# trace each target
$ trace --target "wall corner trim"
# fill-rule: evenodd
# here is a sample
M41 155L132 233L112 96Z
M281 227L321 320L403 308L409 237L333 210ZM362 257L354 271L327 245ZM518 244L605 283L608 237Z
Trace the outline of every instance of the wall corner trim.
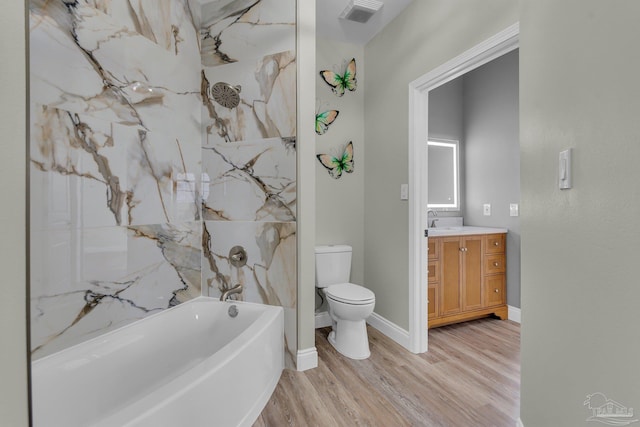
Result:
M508 319L512 321L516 322L520 324L521 322L521 308L516 307L508 305Z
M524 425L521 419L522 418L518 418L516 425L516 427L524 427Z
M296 367L297 371L304 371L318 367L318 355L316 347L312 347L306 349L298 350L297 355Z
M409 332L376 313L374 311L367 320L367 323L388 337L408 350L412 351L410 347L410 339Z

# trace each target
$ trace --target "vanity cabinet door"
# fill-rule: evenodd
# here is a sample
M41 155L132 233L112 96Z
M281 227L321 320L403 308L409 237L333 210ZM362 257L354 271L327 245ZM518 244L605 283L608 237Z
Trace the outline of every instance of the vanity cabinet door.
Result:
M428 259L431 260L439 259L439 240L436 238L428 238Z
M483 264L483 236L470 236L461 238L462 256L463 263L462 274L462 310L469 310L482 308L483 304L482 278L483 274L482 268Z
M441 294L440 315L452 314L460 312L462 304L461 297L461 261L462 253L459 237L447 237L441 239L441 274Z
M436 318L439 314L439 285L428 285L428 319Z

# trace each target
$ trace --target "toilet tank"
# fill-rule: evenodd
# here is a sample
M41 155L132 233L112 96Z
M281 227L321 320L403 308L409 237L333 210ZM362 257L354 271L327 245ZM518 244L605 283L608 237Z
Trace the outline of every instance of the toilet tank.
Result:
M334 284L344 283L348 283L350 278L351 261L352 253L352 247L345 245L331 245L329 246L318 246L315 248L316 270L316 286L319 288L324 288Z

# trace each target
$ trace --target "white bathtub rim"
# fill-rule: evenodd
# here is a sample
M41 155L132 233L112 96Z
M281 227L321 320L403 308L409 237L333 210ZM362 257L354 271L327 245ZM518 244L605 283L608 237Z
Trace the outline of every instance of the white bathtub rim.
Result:
M181 307L185 310L191 310L195 313L200 312L201 307L191 308L189 306L204 302L203 308L217 309L227 318L227 306L237 305L241 316L244 308L257 315L251 323L234 336L232 340L205 359L201 359L193 366L175 375L167 375L166 380L156 385L150 393L114 406L94 420L95 425L112 425L107 420L120 418L120 414L128 412L132 416L123 420L133 422L132 418L141 419L141 413L150 414L165 405L169 405L223 369L230 359L235 358L254 342L253 337L262 336L274 322L279 323L278 327L282 332L284 312L282 307L239 301L220 302L217 298L199 297L176 306L159 312L73 346L34 361L35 370L47 368L47 363L53 359L54 365L60 358L64 359L67 353L81 353L86 350L80 347L90 344L99 345L114 335L126 333L128 328L144 325L146 320L153 323L155 316L168 314ZM284 366L284 337L281 332L279 347L283 351L278 355L280 367L275 381L276 385ZM271 387L271 393L275 387L266 378L261 381L263 389ZM266 406L270 393L265 402L259 402ZM130 408L134 408L138 411L131 413ZM154 395L153 399L146 398ZM256 410L262 408L258 405Z
M122 326L68 347L31 361L34 368L48 360L60 355L63 352L71 351L88 343L92 343L107 338L112 335L140 324L141 322L150 321L156 317L186 306L194 304L198 302L213 302L217 304L233 304L254 306L257 307L270 307L283 309L282 307L250 302L230 300L222 303L218 298L203 296L199 296L195 298L172 307L167 308L140 319L135 320Z
M260 336L276 319L279 315L284 316L282 307L239 301L227 302L223 303L214 298L206 297L197 297L202 301L212 301L222 304L229 304L248 305L273 308L264 311L250 326L242 331L233 341L242 343L236 346L226 345L209 358L183 372L179 376L170 378L144 397L124 406L117 407L96 422L96 426L112 426L114 421L123 422L122 415L128 412L136 413L125 417L128 421L125 425L134 425L162 407L180 398L225 367L224 362L235 357L252 344L251 340L243 339L248 335L249 337ZM280 343L283 350L282 365L284 367L284 343ZM282 371L281 369L276 380L276 385ZM144 408L142 412L131 410ZM167 390L173 390L168 395ZM262 407L268 402L267 398Z

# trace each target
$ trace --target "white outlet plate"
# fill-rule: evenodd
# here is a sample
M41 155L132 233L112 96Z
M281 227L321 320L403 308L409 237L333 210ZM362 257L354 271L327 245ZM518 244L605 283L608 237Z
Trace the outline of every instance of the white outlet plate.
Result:
M490 216L491 214L491 204L484 204L483 207L483 215L486 216Z
M514 203L513 203L511 204L510 205L510 216L515 217L519 216L519 205Z

